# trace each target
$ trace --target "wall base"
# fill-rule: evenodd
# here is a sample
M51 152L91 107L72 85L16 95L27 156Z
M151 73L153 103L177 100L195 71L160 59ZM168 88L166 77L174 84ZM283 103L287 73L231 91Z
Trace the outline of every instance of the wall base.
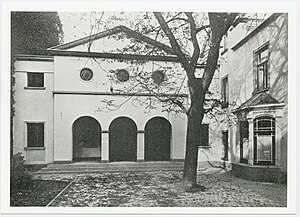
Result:
M240 164L234 163L232 165L232 172L234 176L244 179L252 181L267 182L273 182L278 184L286 182L286 174L282 173L281 171L281 167L275 166L271 166L251 165L239 163Z

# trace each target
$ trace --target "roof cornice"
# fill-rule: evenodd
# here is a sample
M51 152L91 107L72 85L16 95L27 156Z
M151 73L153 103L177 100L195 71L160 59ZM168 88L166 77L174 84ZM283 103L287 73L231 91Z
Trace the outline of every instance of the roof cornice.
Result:
M281 13L274 13L269 17L256 28L249 34L241 40L231 48L234 51L241 47L241 46L247 42L260 31L268 25L274 20L281 15L283 14Z
M73 41L59 45L49 48L48 49L49 51L56 50L64 50L72 48L89 42L95 40L109 36L122 32L126 34L126 35L136 39L136 40L144 42L160 49L172 55L176 55L175 54L172 48L166 45L148 37L144 35L143 34L132 30L127 27L123 26L118 26L113 28L97 33L93 35L87 36Z
M19 55L15 55L13 59L15 62L16 60L23 61L40 61L49 62L53 62L54 60L53 56L49 56L35 55L21 55L17 54Z
M147 55L125 54L117 53L105 53L91 52L75 51L55 50L49 50L50 53L56 56L60 56L79 57L98 58L113 59L132 60L139 60L154 61L173 62L177 62L179 61L177 57L175 56L167 56Z

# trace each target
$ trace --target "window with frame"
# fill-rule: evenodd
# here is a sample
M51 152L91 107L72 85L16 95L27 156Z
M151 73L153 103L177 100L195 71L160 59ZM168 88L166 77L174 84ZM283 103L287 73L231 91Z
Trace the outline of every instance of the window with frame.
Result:
M255 78L255 91L259 91L264 90L269 88L269 45L268 43L264 45L256 51L254 53L254 60Z
M221 107L223 108L227 108L229 103L228 104L229 98L228 82L228 76L224 76L226 77L222 78L221 83L221 94L222 102Z
M254 120L254 164L269 165L274 165L275 163L275 127L276 121L275 123L275 118L271 117L259 117Z
M44 147L44 123L27 123L27 147Z
M209 124L201 124L200 137L200 142L199 147L209 147Z
M28 72L27 75L27 87L32 88L39 88L44 87L44 73L36 73Z

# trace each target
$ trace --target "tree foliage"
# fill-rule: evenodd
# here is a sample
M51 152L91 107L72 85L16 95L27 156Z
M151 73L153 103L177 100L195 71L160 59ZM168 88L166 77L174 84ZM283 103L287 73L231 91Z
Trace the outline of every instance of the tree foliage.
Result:
M10 118L11 124L10 135L11 139L10 143L11 147L10 153L12 158L13 152L13 127L14 105L15 102L14 97L14 91L13 87L15 83L14 72L14 67L13 63L15 55L19 54L28 55L47 55L47 48L57 45L63 40L63 34L62 25L57 12L11 12L11 96L10 100L11 112Z
M11 53L13 57L16 54L47 55L47 48L57 45L62 42L63 36L62 25L57 12L11 12Z

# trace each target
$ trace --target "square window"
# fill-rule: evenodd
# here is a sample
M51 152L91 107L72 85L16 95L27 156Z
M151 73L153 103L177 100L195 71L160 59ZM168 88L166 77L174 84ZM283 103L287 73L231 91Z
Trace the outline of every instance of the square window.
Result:
M44 73L33 73L29 72L31 73L27 73L27 87L44 87Z
M27 147L44 147L44 123L27 123Z

